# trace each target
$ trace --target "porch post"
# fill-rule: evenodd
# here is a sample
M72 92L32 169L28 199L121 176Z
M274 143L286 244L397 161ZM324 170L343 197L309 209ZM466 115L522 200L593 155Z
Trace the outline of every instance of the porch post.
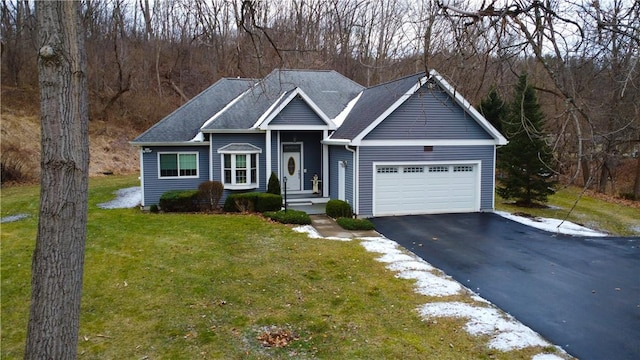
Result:
M271 175L272 169L272 165L271 160L272 162L271 143L271 130L266 130L266 137L265 141L266 147L265 151L266 153L265 157L266 165L266 177L268 183L268 180Z
M322 197L329 197L329 154L328 145L322 143ZM328 130L323 130L323 140L328 138Z

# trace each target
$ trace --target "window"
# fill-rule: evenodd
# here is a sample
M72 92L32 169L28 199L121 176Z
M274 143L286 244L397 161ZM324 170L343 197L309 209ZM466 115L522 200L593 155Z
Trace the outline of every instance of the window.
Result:
M159 177L162 178L189 177L198 177L198 153L194 152L190 152L186 153L159 153Z
M467 165L456 165L458 166L454 166L454 172L473 172L473 166Z
M430 166L429 168L429 172L447 172L449 171L449 167L447 166Z
M423 173L424 171L424 167L404 167L403 170L404 173Z
M249 189L258 187L258 163L259 159L258 155L262 150L250 144L233 144L224 146L218 150L222 158L222 168L223 172L222 177L225 188L232 189Z
M377 173L398 173L398 168L396 167L381 167L377 168Z

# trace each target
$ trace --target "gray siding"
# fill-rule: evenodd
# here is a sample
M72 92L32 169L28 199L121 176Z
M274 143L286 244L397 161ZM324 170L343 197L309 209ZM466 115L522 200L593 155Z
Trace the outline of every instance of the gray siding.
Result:
M199 184L205 181L209 180L209 167L208 163L209 159L209 146L186 146L182 147L148 147L153 151L142 154L144 190L144 205L148 206L159 203L159 199L164 192L171 190L188 190L197 189ZM198 152L199 165L198 178L174 178L170 179L164 178L159 178L158 155L159 152Z
M372 196L373 188L373 162L389 161L408 162L447 161L481 161L480 210L485 211L493 210L494 182L494 146L434 146L433 152L425 152L423 146L389 147L360 147L359 176L359 216L372 216L373 212Z
M323 180L322 167L322 146L321 142L322 138L322 131L297 131L293 132L287 131L282 131L281 134L280 139L282 143L289 142L303 142L303 163L305 171L302 178L303 184L303 190L312 190L312 185L311 181L314 174L318 174L321 180Z
M268 177L271 174L266 174L266 143L265 134L261 133L257 133L255 134L212 134L210 141L212 149L212 180L222 182L222 172L221 168L222 164L221 155L217 152L218 149L231 143L247 143L256 146L263 150L258 156L259 188L250 190L253 191L265 192L267 187ZM231 191L226 189L221 200L221 204L223 203L227 196ZM233 191L236 192L244 192L242 191Z
M333 199L338 199L338 161L347 161L347 166L345 170L345 199L355 208L354 187L354 154L343 147L345 146L329 146L329 173L330 171L329 197Z
M492 139L491 135L484 130L479 124L449 97L446 93L439 89L428 90L423 87L384 120L366 136L365 140L429 139Z
M271 154L271 171L278 175L278 171L279 155L280 154L278 150L279 145L278 144L278 131L271 131L271 150L270 148ZM267 175L270 176L270 174Z
M324 121L313 111L305 101L298 97L296 97L270 122L270 125L326 125Z

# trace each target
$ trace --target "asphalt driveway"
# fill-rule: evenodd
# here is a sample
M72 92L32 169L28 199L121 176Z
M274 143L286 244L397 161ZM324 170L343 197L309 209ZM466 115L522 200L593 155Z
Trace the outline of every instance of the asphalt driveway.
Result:
M532 228L491 213L475 213L372 218L378 232L395 241L509 313L553 343L561 346L569 353L581 359L640 359L640 238L590 238L559 235Z

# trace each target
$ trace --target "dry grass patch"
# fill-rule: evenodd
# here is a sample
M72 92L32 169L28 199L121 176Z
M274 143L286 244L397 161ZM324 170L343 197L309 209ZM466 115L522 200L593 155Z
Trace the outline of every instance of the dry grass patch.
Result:
M526 215L560 219L566 219L575 223L616 236L640 236L640 207L630 203L638 203L618 199L614 201L609 197L598 195L588 192L580 196L582 189L575 187L561 188L557 193L549 197L548 206L541 208L524 208L506 202L496 195L496 209L522 215Z

